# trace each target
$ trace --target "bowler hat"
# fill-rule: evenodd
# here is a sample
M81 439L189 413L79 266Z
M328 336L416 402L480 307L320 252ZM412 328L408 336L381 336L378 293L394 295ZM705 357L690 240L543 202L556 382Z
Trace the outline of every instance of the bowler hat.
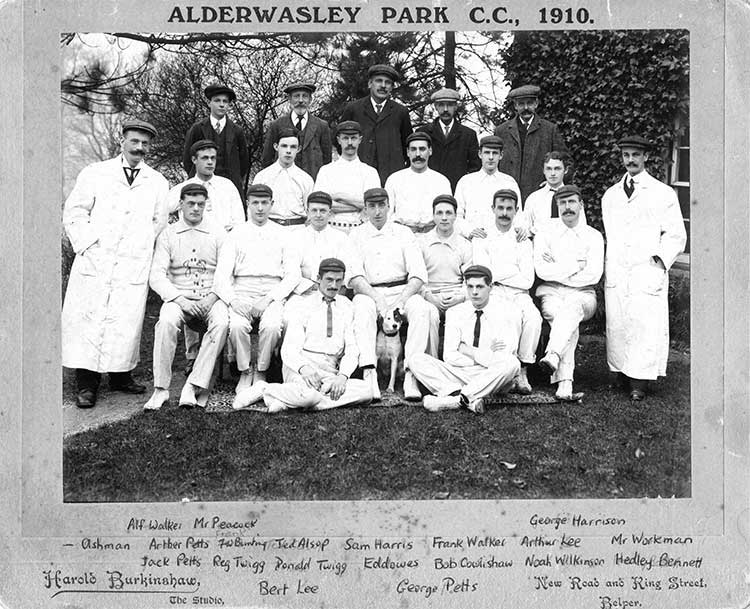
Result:
M207 99L211 100L214 96L222 94L226 94L230 99L230 101L236 101L236 95L234 91L228 86L217 83L208 86L204 89L204 93Z

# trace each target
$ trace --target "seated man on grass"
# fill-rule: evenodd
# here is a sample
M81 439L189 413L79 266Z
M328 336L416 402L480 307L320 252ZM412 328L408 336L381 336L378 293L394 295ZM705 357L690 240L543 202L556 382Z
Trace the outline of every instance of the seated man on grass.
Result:
M521 368L515 353L521 331L521 311L511 303L490 297L492 285L492 272L484 266L475 265L467 268L464 274L468 300L451 308L446 313L444 352L443 361L424 353L411 356L408 363L413 375L432 393L424 397L423 406L430 411L465 408L479 414L484 412L484 398L490 394L508 392Z
M337 258L327 258L320 262L318 273L318 296L307 299L305 308L290 320L281 349L284 384L259 382L236 395L233 405L236 410L248 408L273 413L288 409L325 410L347 405L369 403L372 398L372 383L349 378L357 367L359 354L354 336L353 322L354 308L350 301L339 293L346 270L345 264ZM262 408L251 406L262 399L265 404Z
M204 185L190 182L181 188L181 219L166 228L157 239L149 280L150 286L164 301L156 324L153 355L154 393L144 406L146 410L158 410L168 399L178 334L185 326L205 332L193 367L180 395L179 406L190 407L197 405L205 407L208 397L211 378L216 360L225 343L228 326L228 315L226 307L212 290L215 271L222 237L203 220L208 192Z

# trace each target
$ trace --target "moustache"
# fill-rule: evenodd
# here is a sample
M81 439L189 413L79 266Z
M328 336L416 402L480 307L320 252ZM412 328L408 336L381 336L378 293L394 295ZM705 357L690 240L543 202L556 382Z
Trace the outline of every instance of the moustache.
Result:
M570 215L574 215L574 212L570 211L566 211L561 214L565 216Z
M507 216L500 216L499 219L502 220L510 220L511 218Z
M419 161L423 161L426 160L422 157L414 157L413 162Z

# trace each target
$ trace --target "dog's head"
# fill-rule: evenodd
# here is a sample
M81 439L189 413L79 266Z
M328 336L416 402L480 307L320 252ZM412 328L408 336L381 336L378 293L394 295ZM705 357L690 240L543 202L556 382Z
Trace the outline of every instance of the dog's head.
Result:
M380 318L380 327L383 333L387 336L394 336L399 333L402 323L402 315L399 309L394 309L392 310L388 310L384 316Z

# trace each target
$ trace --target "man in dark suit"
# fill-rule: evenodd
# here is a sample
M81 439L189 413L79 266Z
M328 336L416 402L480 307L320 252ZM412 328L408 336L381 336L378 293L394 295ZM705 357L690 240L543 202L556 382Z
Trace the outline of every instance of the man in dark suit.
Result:
M278 140L278 134L281 130L294 128L301 133L300 148L294 163L315 179L321 166L331 162L332 156L332 148L330 128L327 122L311 114L309 109L316 86L308 82L295 82L283 90L288 94L291 112L283 115L269 125L264 141L264 146L261 161L262 167L267 167L273 164L277 157L274 145Z
M432 123L419 127L416 131L427 132L432 138L432 154L429 160L429 168L439 172L449 179L452 191L455 191L456 185L459 179L468 173L478 171L481 166L476 132L469 128L454 120L460 98L459 94L453 89L444 88L432 94L431 99L438 116Z
M192 161L191 147L196 142L202 140L210 140L218 144L215 175L228 178L233 182L244 201L245 179L249 171L250 161L246 138L242 129L230 120L227 116L230 104L236 100L236 94L231 88L220 84L211 84L203 91L209 102L210 116L193 124L186 134L183 155L183 167L190 177L195 176L195 168Z
M495 129L495 134L503 140L503 155L498 168L502 172L511 175L519 184L523 201L546 180L543 171L544 155L553 150L566 151L567 148L556 124L542 118L536 113L540 88L534 85L526 85L510 90L508 97L513 101L517 116L504 122Z
M388 65L379 64L369 67L368 78L369 95L349 103L344 109L341 121L357 121L362 129L362 139L359 149L359 156L361 160L377 169L382 185L393 172L406 168L406 139L413 131L408 111L405 107L391 99L394 82L400 79L398 72Z

